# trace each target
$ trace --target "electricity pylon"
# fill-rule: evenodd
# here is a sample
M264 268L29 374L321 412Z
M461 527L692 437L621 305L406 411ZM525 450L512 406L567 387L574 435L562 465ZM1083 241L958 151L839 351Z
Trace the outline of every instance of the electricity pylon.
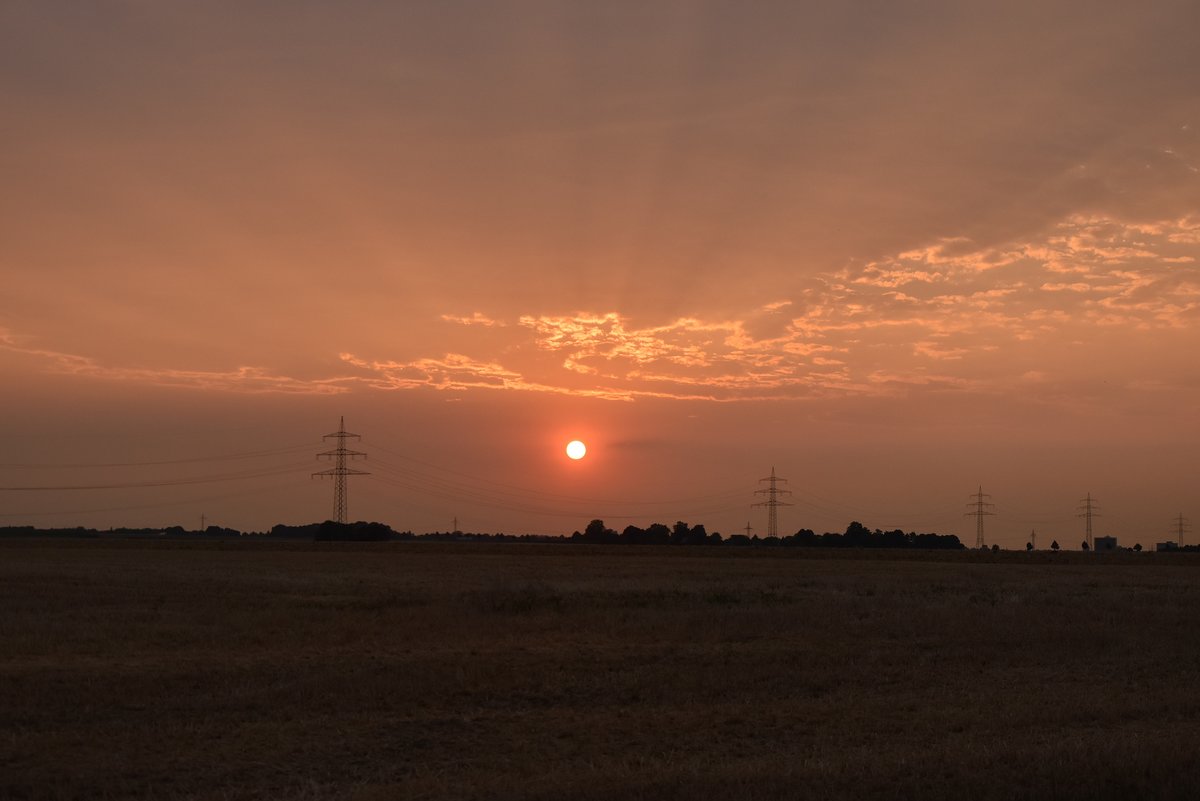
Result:
M347 459L366 458L366 453L349 450L345 447L347 438L361 439L360 435L345 432L344 419L342 416L338 432L324 435L323 439L336 439L337 447L332 450L317 454L317 459L328 458L333 460L335 466L328 470L313 473L312 477L334 477L334 521L341 524L347 523L347 496L346 475L369 475L369 473L347 467Z
M1175 528L1177 546L1183 547L1184 534L1190 530L1191 525L1189 520L1180 513L1175 521L1173 521Z
M1085 541L1088 549L1093 550L1093 517L1098 516L1098 505L1088 492L1086 498L1080 501L1080 505L1077 510L1077 517L1085 518Z
M786 479L776 478L774 466L772 467L770 477L760 479L760 483L768 481L768 488L756 490L755 494L764 494L768 500L751 505L755 506L765 506L768 510L768 524L767 537L771 538L778 537L778 530L777 507L782 506L790 506L794 504L778 500L778 496L792 494L787 490L777 489L777 482L787 483Z
M980 486L978 492L968 496L975 499L966 505L971 511L966 512L964 516L974 516L976 520L976 531L977 535L975 548L980 549L985 548L984 529L984 516L995 516L995 505L985 500L992 495L982 493L982 487Z

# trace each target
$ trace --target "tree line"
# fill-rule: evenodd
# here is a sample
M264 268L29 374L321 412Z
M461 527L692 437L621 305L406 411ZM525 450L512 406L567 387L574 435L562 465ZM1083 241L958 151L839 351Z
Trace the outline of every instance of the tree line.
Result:
M809 529L802 529L788 536L776 537L760 537L756 535L734 534L726 537L717 532L708 532L703 524L693 526L678 520L671 528L661 523L654 523L645 528L629 525L619 532L606 526L602 520L593 519L582 532L574 531L569 541L602 544L664 545L716 545L739 546L859 548L955 549L961 549L965 547L956 535L908 532L899 529L888 531L877 529L872 530L857 521L851 522L844 533L824 533L819 535Z
M915 532L871 530L857 521L851 523L844 533L817 534L806 528L787 536L771 538L735 534L727 537L717 532L708 532L703 524L690 525L680 520L672 526L654 522L645 528L629 525L619 532L607 527L602 520L594 519L581 531L576 531L569 536L448 531L417 534L410 531L396 531L386 524L374 522L337 523L333 521L303 525L277 525L265 532L242 532L232 528L209 526L204 530L188 530L180 526L161 528L116 528L103 531L85 527L41 529L30 526L0 527L0 537L50 537L199 538L261 537L300 540L333 541L385 541L408 540L509 542L589 543L604 544L859 548L964 549L957 536Z

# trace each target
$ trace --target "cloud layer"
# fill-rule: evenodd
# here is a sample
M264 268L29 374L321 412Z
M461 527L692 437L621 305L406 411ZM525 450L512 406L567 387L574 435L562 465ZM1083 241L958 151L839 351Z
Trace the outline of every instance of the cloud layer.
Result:
M1110 217L1075 215L1052 227L1043 238L980 248L964 238L947 238L859 266L817 276L794 298L772 300L745 314L713 318L695 315L642 326L620 311L505 316L481 312L441 314L440 325L469 329L465 352L435 352L404 361L377 354L340 353L348 372L317 379L296 379L264 367L241 366L222 371L102 364L93 357L37 348L8 331L0 335L0 347L36 360L51 371L93 378L248 393L338 394L359 386L378 390L519 391L628 401L640 398L740 401L895 395L914 391L997 392L1060 376L1063 360L1102 360L1112 332L1127 337L1150 334L1155 348L1170 350L1192 343L1200 316L1200 216L1132 223Z
M1072 216L1053 227L1044 238L981 248L964 239L945 239L858 267L821 275L798 297L768 303L744 316L711 319L692 316L640 327L619 312L521 316L504 322L524 335L497 340L481 332L501 323L479 312L464 316L444 315L443 321L480 328L472 354L450 353L405 362L369 360L345 353L346 362L375 375L370 384L383 388L505 389L576 394L617 399L656 397L717 400L796 399L862 394L894 394L918 387L963 391L992 391L1056 374L1064 349L1075 359L1103 359L1104 331L1153 332L1158 347L1169 349L1191 340L1200 316L1200 217L1133 223L1103 216Z

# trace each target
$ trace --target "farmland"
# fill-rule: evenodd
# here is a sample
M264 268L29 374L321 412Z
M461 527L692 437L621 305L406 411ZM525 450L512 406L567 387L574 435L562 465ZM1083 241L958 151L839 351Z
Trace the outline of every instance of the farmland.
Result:
M0 550L0 798L565 799L1006 798L1191 798L1200 780L1200 558L1187 554L922 553L515 544L200 542L93 540L7 540Z

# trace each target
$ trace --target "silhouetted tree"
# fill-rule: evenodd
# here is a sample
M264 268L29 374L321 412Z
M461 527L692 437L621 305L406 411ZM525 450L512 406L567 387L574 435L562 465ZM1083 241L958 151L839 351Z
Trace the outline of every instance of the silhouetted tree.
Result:
M311 524L300 526L290 526L282 524L276 524L270 531L270 536L284 538L317 538L320 530L320 524Z
M646 530L648 544L666 544L670 542L671 531L664 524L658 523L653 523Z
M1140 552L1143 550L1143 546L1139 543L1138 543L1133 546L1133 550L1136 552Z
M382 523L370 522L338 523L334 521L326 521L318 527L314 538L319 541L385 541L391 538L393 532L390 527Z
M787 537L764 538L735 535L727 539L717 532L709 533L703 524L689 525L682 520L669 527L661 523L654 523L643 529L634 525L627 525L619 534L606 526L602 520L594 519L588 523L583 532L576 531L569 539L574 542L635 544L750 545L765 547L797 546L913 549L965 549L958 536L929 533L907 533L900 529L885 531L879 529L871 530L857 521L851 523L845 533L826 533L819 536L809 529L802 529Z
M998 544L993 544L992 548L991 546L991 550L993 553L997 553L1001 550Z
M1033 546L1032 542L1027 542L1026 546L1026 550L1028 551L1032 551L1033 550Z
M844 535L846 544L851 547L862 547L868 545L871 535L870 530L856 520L849 524Z
M1060 549L1060 547L1056 540L1054 540L1051 545L1051 550L1057 553Z
M797 546L811 546L817 544L817 536L811 529L801 529L786 539L785 544Z
M618 539L616 532L607 528L602 520L597 519L593 519L586 528L583 534L583 540L587 542L600 543L615 543Z
M1090 549L1088 544L1085 539L1081 544L1081 550L1085 551L1089 551Z

